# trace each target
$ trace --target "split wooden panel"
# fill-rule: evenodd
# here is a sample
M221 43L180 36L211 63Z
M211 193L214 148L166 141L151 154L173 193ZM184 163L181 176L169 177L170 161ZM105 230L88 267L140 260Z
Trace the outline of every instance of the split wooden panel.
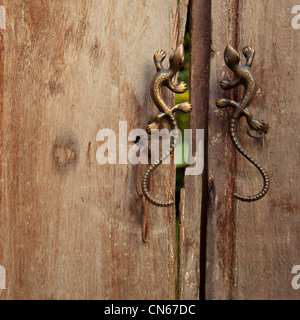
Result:
M229 73L225 66L223 53L227 44L236 44L235 32L236 26L235 18L237 14L235 1L217 0L213 0L211 10L212 19L211 24L211 49L210 74L210 91L208 121L208 196L207 225L206 271L206 299L223 299L230 298L232 268L233 260L232 252L234 227L233 223L234 213L234 203L233 196L235 169L235 153L228 132L230 116L230 110L220 110L216 108L216 100L225 96L224 91L220 88L219 83L225 76L229 77Z
M208 215L208 230L206 276L206 299L299 299L299 293L291 287L291 282L293 277L292 268L300 263L298 226L300 221L299 194L299 146L297 133L299 114L299 94L298 84L300 79L299 66L299 32L291 27L292 11L295 1L246 1L212 0L212 49L210 91L209 132L209 169L210 201ZM229 111L219 110L215 107L215 102L218 98L225 97L226 93L219 88L219 81L231 75L223 61L223 50L227 44L231 44L241 50L244 45L251 45L257 50L253 70L259 85L258 95L249 109L257 119L263 119L270 124L271 130L263 140L253 140L245 134L246 122L242 122L239 128L239 135L242 145L268 170L271 181L271 189L265 198L257 202L247 203L237 202L233 197L234 190L246 195L259 193L262 183L261 176L254 167L234 150L228 135Z
M236 209L236 219L235 278L233 292L233 299L300 299L299 291L294 290L291 283L294 276L292 272L293 266L300 264L300 236L299 232L300 220L300 174L298 169L300 162L300 138L299 133L300 105L299 94L300 72L300 31L292 28L292 8L300 2L291 0L285 1L278 0L271 1L241 1L239 9L239 17L238 39L240 49L244 45L250 44L257 50L253 70L259 84L259 93L250 109L258 119L263 119L270 124L270 131L263 141L256 141L241 133L241 142L268 171L271 179L271 188L268 195L262 200L256 203L248 204L238 203ZM239 192L251 194L258 191L262 184L262 179L255 169L245 161L239 158L236 175L236 188Z
M201 266L205 261L205 254L206 234L205 229L206 223L207 185L206 181L207 171L206 165L203 174L199 175L186 175L185 180L185 187L182 191L181 198L180 223L179 236L179 298L183 300L195 300L203 297L203 286L205 279L205 273L201 272ZM190 116L190 127L193 131L193 151L200 151L204 150L203 159L207 164L206 144L207 146L207 117L209 93L209 80L210 40L210 2L203 0L193 0L190 4L190 30L191 40L190 55L191 71L190 78L191 86L190 97L193 107L193 111ZM204 141L202 141L201 149L197 150L196 143L196 130L204 130Z
M1 30L1 172L0 237L0 264L7 269L7 289L0 293L2 299L173 299L175 294L175 213L173 209L149 207L150 242L145 246L141 241L141 201L135 191L136 167L132 165L99 165L96 160L96 152L101 143L96 141L98 130L108 128L114 130L118 142L119 121L127 121L128 132L136 128L145 128L157 112L150 98L149 86L154 73L153 55L156 50L163 49L170 53L182 38L185 2L172 0L166 1L85 1L4 0L1 4L6 8L6 30ZM154 194L163 199L171 196L169 190L174 189L174 167L167 166L155 172L153 182Z

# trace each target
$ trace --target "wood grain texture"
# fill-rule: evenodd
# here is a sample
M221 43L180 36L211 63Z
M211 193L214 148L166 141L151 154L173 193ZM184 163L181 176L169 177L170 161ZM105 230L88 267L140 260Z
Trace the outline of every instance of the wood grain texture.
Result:
M185 175L185 187L181 195L180 225L179 236L179 297L183 300L195 300L200 298L204 299L202 283L204 286L205 273L201 272L201 266L205 261L206 229L207 178L207 169L206 167L202 175L192 176ZM206 164L207 128L207 119L209 92L210 32L210 2L202 0L195 0L190 2L190 33L191 37L190 48L190 80L191 84L190 95L190 99L193 106L193 111L190 116L190 127L193 131L193 150L196 151L196 129L201 129L205 131L205 151L204 156Z
M236 279L233 294L233 299L300 299L300 293L292 288L291 283L293 276L292 271L293 265L300 265L300 254L299 250L300 238L299 230L300 220L300 176L298 168L300 161L300 138L298 133L300 114L299 86L300 80L300 31L291 27L292 9L299 2L292 0L285 1L279 0L270 2L266 0L257 2L241 1L239 11L238 41L240 50L244 45L251 44L256 50L256 56L253 67L253 71L259 84L259 93L250 108L257 119L263 119L270 124L270 131L263 141L256 141L247 137L243 132L243 127L239 130L242 143L269 172L271 183L270 191L265 198L256 203L248 204L238 203L236 210L236 246L235 251L236 259ZM260 175L255 169L244 160L239 158L236 175L236 189L243 193L254 193L262 187L262 181Z
M294 265L299 265L300 258L298 249L300 241L298 229L300 216L299 199L299 137L297 133L299 118L299 91L298 86L300 78L299 55L300 50L299 31L291 29L291 11L296 1L242 1L212 0L212 43L213 55L211 61L209 129L209 164L210 202L208 214L208 223L206 293L208 299L299 299L299 292L292 289L291 283L293 276L291 272ZM251 45L257 50L253 70L259 85L258 95L249 109L258 119L263 119L271 125L270 133L261 141L249 138L245 132L246 122L241 123L238 132L241 143L269 173L271 181L271 188L265 199L252 203L243 203L232 199L232 192L236 191L242 194L253 194L260 190L262 183L261 177L255 168L234 150L228 134L228 111L219 110L214 106L217 98L226 97L226 93L218 87L220 80L231 76L223 61L223 50L227 44L231 44L241 50L244 45ZM235 99L242 94L240 89L232 95Z
M228 130L230 115L230 110L220 110L216 108L216 100L226 95L219 85L220 81L225 77L229 77L229 73L225 65L223 52L227 44L236 42L236 27L233 18L236 14L236 1L213 0L211 10L212 27L211 44L210 81L210 90L208 120L208 135L209 139L208 148L208 199L207 222L206 277L206 299L229 299L231 295L233 261L232 252L233 245L234 219L234 208L233 193L235 170L235 152L230 139Z
M182 20L178 16L186 2L180 1L85 1L81 0L68 2L53 0L8 1L3 0L7 13L7 30L1 30L1 104L0 123L1 133L0 264L6 267L7 275L7 289L0 293L1 299L173 299L175 292L175 209L149 207L150 242L145 246L141 240L141 201L135 191L136 167L131 165L99 165L96 160L96 152L100 144L96 139L97 131L106 128L113 129L118 134L119 121L127 121L128 132L136 128L145 128L157 112L149 96L149 86L154 73L153 55L156 50L163 49L169 53L178 45ZM169 190L174 189L174 166L166 166L154 172L153 191L163 198L171 196Z

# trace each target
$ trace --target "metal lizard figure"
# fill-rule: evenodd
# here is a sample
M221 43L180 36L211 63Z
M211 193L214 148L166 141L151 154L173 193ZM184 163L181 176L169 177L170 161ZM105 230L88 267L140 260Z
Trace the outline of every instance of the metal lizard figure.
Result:
M149 194L148 187L148 182L150 174L163 162L167 159L174 150L176 146L178 138L178 125L175 116L175 112L179 111L179 110L185 113L190 113L192 110L192 105L186 102L172 107L167 106L163 99L161 90L163 86L168 87L172 92L180 94L186 92L188 87L186 83L181 82L175 85L172 82L173 77L180 71L184 63L184 47L181 45L172 53L169 59L170 61L170 66L167 70L163 68L162 63L166 57L166 52L162 50L155 53L154 60L157 72L152 81L150 88L151 97L160 112L155 121L147 126L147 133L150 134L154 130L158 130L162 119L166 119L174 133L171 139L170 147L164 152L154 164L151 164L142 177L142 190L145 197L149 202L157 206L164 207L172 206L175 202L173 200L169 201L160 201L155 199Z
M237 150L259 170L263 178L264 182L263 188L261 192L252 196L243 196L235 193L233 197L245 202L250 202L258 200L264 197L269 190L270 182L268 175L265 169L254 160L242 147L237 137L237 124L241 117L245 116L251 129L259 133L261 136L267 133L269 128L268 124L262 122L253 118L252 114L249 112L248 107L251 104L255 97L257 92L257 87L255 79L252 73L251 68L255 55L255 50L249 46L243 47L243 52L246 59L246 64L241 66L241 59L239 54L232 46L228 45L225 50L225 61L228 67L235 73L236 77L235 81L228 81L226 80L221 82L221 87L225 90L229 90L234 88L241 84L244 86L245 90L241 102L237 102L227 99L221 99L216 102L217 107L220 108L233 107L233 111L230 123L230 137Z

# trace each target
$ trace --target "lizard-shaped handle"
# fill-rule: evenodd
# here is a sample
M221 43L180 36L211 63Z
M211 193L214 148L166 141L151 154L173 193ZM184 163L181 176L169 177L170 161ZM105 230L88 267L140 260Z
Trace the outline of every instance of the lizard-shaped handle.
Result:
M255 55L255 50L249 46L243 47L243 52L247 62L242 66L240 54L230 45L226 47L224 56L226 64L234 73L236 75L236 79L232 81L225 80L221 82L221 87L225 90L229 90L234 88L241 84L245 87L244 94L241 101L237 102L229 99L219 99L216 104L218 108L233 107L233 112L231 118L229 132L232 141L237 150L259 170L263 178L264 184L261 192L252 196L245 196L234 193L234 197L245 202L250 202L258 200L264 197L268 191L270 186L270 181L266 170L259 164L246 151L241 145L237 137L237 125L241 117L246 117L249 127L254 131L258 133L258 136L254 136L250 132L248 127L247 131L248 135L254 138L259 138L265 135L269 129L269 125L261 121L254 119L248 108L254 99L257 93L257 85L251 69Z
M178 111L189 113L193 110L191 104L187 103L183 103L170 107L164 102L162 95L162 87L165 86L175 93L183 93L187 91L188 87L183 81L175 85L171 82L175 76L181 69L184 63L184 49L181 44L170 56L170 65L168 69L164 69L162 65L163 62L166 57L166 52L162 50L156 52L154 56L154 60L157 72L152 81L150 88L151 97L160 112L153 123L149 124L147 127L147 133L151 134L153 130L158 130L162 119L166 119L174 133L171 139L170 147L152 164L148 168L142 178L142 191L146 199L151 203L157 206L164 207L168 207L173 205L175 201L163 201L157 200L151 196L148 190L148 183L150 175L154 170L172 154L176 146L178 138L178 125L174 114Z

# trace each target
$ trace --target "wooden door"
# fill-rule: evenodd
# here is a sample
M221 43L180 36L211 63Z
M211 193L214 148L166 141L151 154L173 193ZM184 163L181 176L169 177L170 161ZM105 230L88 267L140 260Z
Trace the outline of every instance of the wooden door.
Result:
M130 164L114 165L100 165L96 159L97 150L102 143L95 140L100 129L113 129L118 142L119 121L127 121L128 134L134 128L145 128L157 112L149 94L149 86L155 71L153 56L157 50L164 49L169 53L183 41L186 12L186 1L138 1L122 0L104 1L80 0L76 1L2 0L1 4L6 12L6 25L1 31L1 126L0 264L6 268L6 290L1 291L1 299L175 299L176 257L175 235L176 231L174 208L157 208L149 205L150 242L146 245L141 242L141 200L136 193L136 167ZM162 167L153 178L153 190L162 197L170 197L169 191L174 187L174 165Z
M204 196L208 204L206 213L207 218L205 268L205 289L206 299L299 299L299 291L292 288L292 280L296 275L292 273L293 267L300 264L299 237L300 208L299 203L300 178L299 173L299 138L297 134L299 126L300 38L300 31L292 28L292 9L298 2L291 0L262 1L212 0L210 8L211 12L211 53L206 65L210 66L208 117L208 149L207 192ZM268 170L271 181L271 188L266 197L259 201L251 203L243 203L233 198L233 192L237 191L242 194L254 194L261 189L262 182L260 173L235 150L230 140L228 128L231 111L216 109L216 100L225 96L226 92L219 87L220 80L232 77L230 70L225 66L223 52L228 43L240 50L246 45L252 45L256 50L256 57L252 68L259 85L258 94L250 108L257 119L264 119L270 126L270 131L264 139L256 140L249 138L245 132L246 123L242 123L239 128L239 137L243 146ZM197 20L202 22L204 13L199 11ZM198 36L205 36L204 30L199 29ZM206 74L205 65L198 73ZM235 93L235 97L242 95L241 91Z
M0 299L196 299L299 299L299 291L292 287L293 267L300 264L298 225L300 221L299 194L299 145L298 141L300 64L299 59L299 31L292 26L292 8L298 4L296 0L251 1L243 0L150 0L140 1L118 0L107 1L79 0L75 1L1 0L0 5L0 138L1 143L0 230L0 272L6 271L6 290L0 290ZM157 113L149 95L149 86L155 71L152 57L155 51L163 49L169 53L183 41L188 5L190 14L191 51L190 97L193 108L190 120L190 128L205 130L204 155L205 168L202 175L186 176L180 199L178 237L176 230L176 207L166 208L148 207L150 240L146 245L141 240L142 202L136 192L137 167L120 158L120 148L130 149L135 141L125 143L127 134L133 129L146 127ZM259 93L250 107L257 118L263 119L270 124L270 133L262 140L251 140L244 132L245 122L239 126L239 136L243 145L269 172L272 187L266 197L255 203L241 203L233 198L233 192L252 194L261 187L261 175L234 150L228 132L230 110L217 110L215 102L227 94L218 86L221 80L232 75L224 63L223 51L228 43L241 50L244 45L251 45L257 50L253 70L259 85ZM175 167L172 159L171 165L159 168L152 177L153 192L162 198L170 198L175 193ZM102 145L98 135L101 129L111 129L115 133L117 165L100 165L96 157L98 148ZM165 95L171 104L174 100L173 95ZM239 90L234 93L236 98L242 94Z

